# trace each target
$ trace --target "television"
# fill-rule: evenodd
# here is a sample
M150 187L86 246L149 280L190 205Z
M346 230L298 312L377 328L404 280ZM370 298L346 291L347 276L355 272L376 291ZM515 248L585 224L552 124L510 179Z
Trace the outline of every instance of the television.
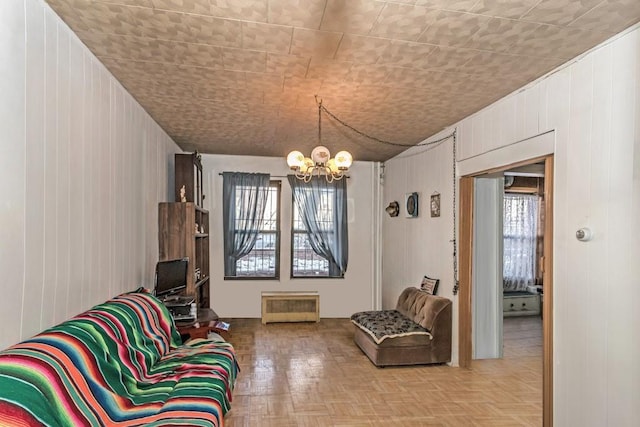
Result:
M159 298L164 298L177 293L186 288L187 280L189 258L183 258L181 259L176 259L163 261L159 261L156 265L155 280L155 295Z

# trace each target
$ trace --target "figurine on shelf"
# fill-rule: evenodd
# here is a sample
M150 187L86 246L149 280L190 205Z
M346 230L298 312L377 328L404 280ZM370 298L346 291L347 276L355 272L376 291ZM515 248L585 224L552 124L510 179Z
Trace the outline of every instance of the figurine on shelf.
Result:
M196 222L195 227L195 233L199 233L199 226Z
M186 202L186 188L184 184L180 189L180 196L181 202Z

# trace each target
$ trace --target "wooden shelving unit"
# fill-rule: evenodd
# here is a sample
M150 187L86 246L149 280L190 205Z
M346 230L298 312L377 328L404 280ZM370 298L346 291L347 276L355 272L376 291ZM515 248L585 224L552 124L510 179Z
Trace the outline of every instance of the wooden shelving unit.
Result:
M203 180L202 167L200 155L196 152L191 154L182 154L184 153L175 154L175 180L174 184L175 190L175 201L194 202L198 207L203 207L204 194L203 193Z
M209 259L209 213L192 202L177 202L173 203L159 203L158 211L159 249L159 261L188 257L189 261L187 281L187 286L184 295L196 295L198 307L203 308L210 308L209 287L210 278Z

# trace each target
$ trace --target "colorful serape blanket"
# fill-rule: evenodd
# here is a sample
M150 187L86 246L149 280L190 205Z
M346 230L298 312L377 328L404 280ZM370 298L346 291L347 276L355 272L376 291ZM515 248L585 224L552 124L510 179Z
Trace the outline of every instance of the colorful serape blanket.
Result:
M120 295L34 337L0 352L0 426L156 426L177 425L200 426L223 426L225 414L229 409L238 368L233 348L230 343L195 340L182 344L166 306L150 294L137 292Z

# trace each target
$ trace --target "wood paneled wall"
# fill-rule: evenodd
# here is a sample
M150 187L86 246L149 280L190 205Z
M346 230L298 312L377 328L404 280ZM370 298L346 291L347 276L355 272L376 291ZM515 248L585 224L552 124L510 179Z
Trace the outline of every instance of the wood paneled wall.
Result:
M555 137L554 270L554 425L600 426L604 425L631 426L640 418L638 399L640 393L640 313L637 302L640 248L640 30L636 28L611 40L552 74L493 104L455 125L459 131L459 161L474 160L479 172L499 165L480 165L475 159L494 150L551 131ZM422 217L419 222L403 218L399 217L384 220L384 294L391 279L396 283L416 284L418 274L440 264L449 269L450 247L436 229L426 233L434 220ZM450 173L439 151L434 150L415 157L399 158L388 162L384 201L396 200L405 192L423 189L427 194L445 183L425 171L439 167ZM589 242L576 241L575 232L582 227L590 227L595 237ZM451 276L451 269L437 273L442 277ZM452 214L442 209L443 216Z
M555 132L554 267L554 425L632 425L638 418L637 398L640 394L640 370L633 360L640 355L640 318L633 297L637 291L639 272L637 260L640 256L638 235L630 232L640 222L637 207L640 191L638 160L640 151L640 31L636 29L609 42L538 83L500 101L461 123L461 159L469 158L549 130ZM575 237L575 231L583 227L591 228L594 236L590 242L580 242ZM599 339L593 340L595 330Z
M0 130L2 136L0 162L0 249L1 296L0 301L0 349L13 344L121 292L135 289L138 285L153 286L153 266L157 260L157 203L173 197L168 187L173 156L179 149L173 142L42 0L4 0L0 8Z
M400 202L400 213L396 218L383 213L382 226L383 230L382 257L382 308L387 309L395 308L398 297L403 289L409 286L419 286L424 275L440 280L437 294L454 300L453 291L453 198L453 137L437 145L412 149L385 163L383 186L383 208L393 201ZM406 193L419 192L419 216L415 218L406 218ZM430 217L430 196L435 193L440 193L440 217ZM454 305L453 328L457 336L457 312ZM442 138L451 133L449 129L431 139L434 140ZM457 361L457 345L454 345L452 359Z

